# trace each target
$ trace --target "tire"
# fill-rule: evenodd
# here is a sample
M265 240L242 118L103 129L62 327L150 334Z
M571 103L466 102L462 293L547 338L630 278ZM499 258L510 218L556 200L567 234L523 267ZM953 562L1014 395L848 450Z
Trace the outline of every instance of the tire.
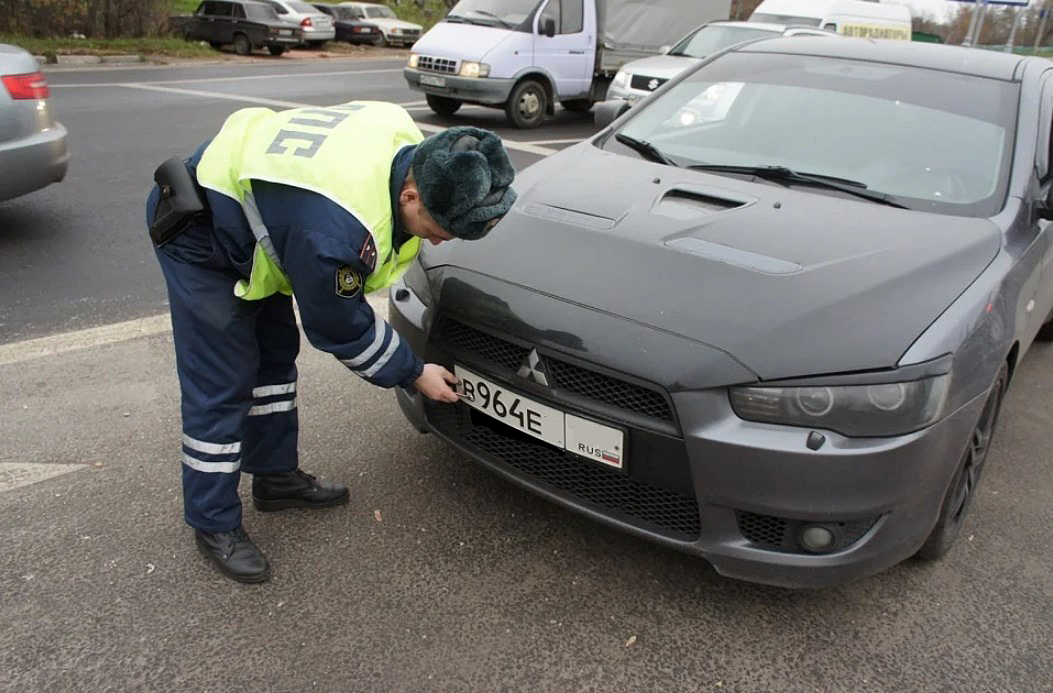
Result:
M535 128L541 124L545 117L548 107L548 95L543 85L537 81L530 79L521 82L514 88L505 106L507 119L520 129L528 129Z
M374 40L373 45L377 47L384 47L388 45L386 38L382 32L378 37Z
M437 114L447 116L452 115L458 111L462 104L461 101L447 97L430 94L426 94L426 99L428 106Z
M241 32L234 35L233 40L234 50L237 55L249 55L252 50L252 46L247 36Z
M321 40L315 40L313 41L308 41L307 46L312 49L317 49L322 47L327 41Z
M1008 366L1004 362L994 382L942 504L939 517L934 528L916 555L920 559L932 561L942 558L950 549L959 534L968 511L975 496L980 477L992 442L1008 380Z
M267 47L269 54L276 57L280 56L286 52L286 47L281 45L273 45Z
M578 113L585 113L589 111L593 105L590 99L574 99L560 102L562 107L567 110Z

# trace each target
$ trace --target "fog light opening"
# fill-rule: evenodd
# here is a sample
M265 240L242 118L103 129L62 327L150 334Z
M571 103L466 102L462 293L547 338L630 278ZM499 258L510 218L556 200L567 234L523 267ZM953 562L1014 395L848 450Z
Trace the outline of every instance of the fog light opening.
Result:
M837 535L832 527L824 525L806 525L799 534L798 542L802 548L809 552L818 553L827 552L836 548L837 542Z

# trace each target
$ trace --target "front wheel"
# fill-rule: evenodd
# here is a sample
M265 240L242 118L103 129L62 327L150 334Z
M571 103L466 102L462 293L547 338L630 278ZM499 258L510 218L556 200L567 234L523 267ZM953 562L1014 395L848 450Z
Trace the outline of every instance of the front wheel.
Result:
M942 504L940 514L934 529L916 555L923 560L937 560L945 555L958 537L968 510L976 494L976 490L992 441L1008 379L1008 366L1003 363L988 396L976 425L969 440L955 475Z
M233 43L235 52L239 55L247 55L251 53L252 47L248 37L244 34L235 34Z
M462 104L459 100L431 94L426 94L426 100L428 105L436 114L443 115L452 115L458 111Z
M285 53L287 47L279 45L268 46L269 55L276 56L280 56Z
M382 32L374 41L373 44L378 47L383 47L388 45L386 38Z
M543 120L548 107L548 95L543 85L534 80L525 80L517 85L513 90L505 106L506 117L517 127L523 129L536 128Z

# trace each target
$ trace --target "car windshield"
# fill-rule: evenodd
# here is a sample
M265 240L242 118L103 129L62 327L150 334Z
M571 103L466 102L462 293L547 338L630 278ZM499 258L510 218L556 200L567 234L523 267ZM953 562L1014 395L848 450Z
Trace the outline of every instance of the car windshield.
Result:
M245 4L246 18L258 21L273 21L277 22L281 20L273 7L260 4Z
M795 15L784 15L765 13L753 13L747 20L751 22L762 22L788 25L811 26L815 27L819 26L822 20L821 18Z
M365 7L366 16L370 18L396 18L395 12L387 7L377 6Z
M947 214L989 216L999 211L1005 198L1019 91L1014 83L915 67L810 56L732 52L702 67L664 93L645 101L619 131L625 136L648 143L679 166L707 165L787 168L799 172L858 182L869 192L886 194L904 206ZM634 156L621 138L604 139L602 146Z
M538 4L538 0L461 0L450 11L446 19L459 18L475 22L488 23L499 23L509 26L517 26L525 21L530 15Z
M729 26L715 24L705 26L680 41L669 51L669 55L684 56L698 58L702 58L739 43L759 38L779 36L780 32L765 29Z
M298 13L305 14L318 14L320 11L316 8L304 2L299 2L294 0L286 3L290 9Z

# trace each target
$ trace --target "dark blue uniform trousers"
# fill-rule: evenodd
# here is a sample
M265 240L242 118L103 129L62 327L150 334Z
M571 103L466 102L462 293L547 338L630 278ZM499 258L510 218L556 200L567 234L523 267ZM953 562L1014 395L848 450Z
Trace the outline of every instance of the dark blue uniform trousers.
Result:
M278 294L257 302L238 299L232 290L242 276L216 238L210 225L192 227L156 251L167 284L181 397L182 429L182 472L185 520L190 526L207 532L230 531L241 524L241 505L238 493L240 473L271 474L287 472L297 468L296 358L299 351L299 334L290 297ZM147 204L148 218L152 215L157 196L156 187Z

